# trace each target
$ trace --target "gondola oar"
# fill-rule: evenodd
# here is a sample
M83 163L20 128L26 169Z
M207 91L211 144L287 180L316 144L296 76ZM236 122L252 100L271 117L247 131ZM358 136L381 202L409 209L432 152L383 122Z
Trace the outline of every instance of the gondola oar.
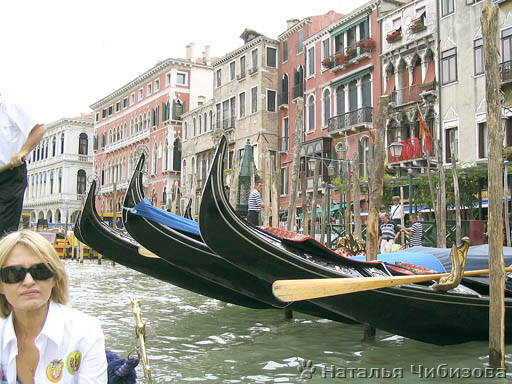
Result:
M160 257L146 248L142 246L139 246L138 251L139 254L146 257L153 258L158 258Z
M387 276L352 278L309 279L285 280L276 280L272 287L274 296L278 299L284 302L288 302L313 299L337 295L389 287L400 285L431 281L440 279L449 275L448 273L441 273L437 274L404 276ZM483 275L489 273L489 269L482 269L464 272L465 277ZM507 267L504 272L512 272L512 267Z

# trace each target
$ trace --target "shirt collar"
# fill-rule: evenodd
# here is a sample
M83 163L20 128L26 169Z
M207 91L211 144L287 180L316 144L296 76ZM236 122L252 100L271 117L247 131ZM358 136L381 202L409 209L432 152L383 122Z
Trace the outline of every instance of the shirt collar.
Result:
M50 300L49 308L46 320L42 330L41 331L39 336L44 335L54 342L59 347L63 339L64 321L63 316L62 309L60 305Z
M6 324L4 332L3 344L2 347L4 351L8 347L9 343L16 339L16 335L14 330L13 319L13 313L12 310L6 320Z

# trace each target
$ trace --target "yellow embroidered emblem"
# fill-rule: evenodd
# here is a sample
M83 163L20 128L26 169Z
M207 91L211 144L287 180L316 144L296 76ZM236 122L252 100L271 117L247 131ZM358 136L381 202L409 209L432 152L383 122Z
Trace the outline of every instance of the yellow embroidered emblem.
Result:
M56 383L60 381L62 377L64 365L64 362L60 359L55 359L48 364L46 371L47 377L52 383Z
M66 367L68 371L71 375L74 375L78 370L80 366L82 355L81 357L81 353L79 350L75 350L68 355L66 359Z

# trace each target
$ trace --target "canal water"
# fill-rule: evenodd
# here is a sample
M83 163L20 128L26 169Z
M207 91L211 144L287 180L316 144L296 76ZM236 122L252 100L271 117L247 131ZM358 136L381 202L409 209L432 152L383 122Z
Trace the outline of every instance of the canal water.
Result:
M346 325L299 314L292 320L285 320L282 312L275 310L251 310L210 299L173 286L106 260L99 266L96 261L86 261L82 264L66 259L65 266L70 278L71 306L97 317L101 320L106 339L106 347L124 357L137 345L134 334L134 318L131 310L130 299L134 298L140 301L147 334L146 342L154 383L208 382L215 383L317 383L338 382L353 377L367 383L404 382L451 382L460 377L475 383L484 382L484 377L491 376L487 369L488 347L487 342L474 342L453 346L434 346L379 331L373 343L362 343L363 325ZM512 381L512 373L503 378L485 379L485 383L503 383ZM506 358L508 369L512 372L512 355L508 348ZM139 382L145 383L140 366L137 370Z

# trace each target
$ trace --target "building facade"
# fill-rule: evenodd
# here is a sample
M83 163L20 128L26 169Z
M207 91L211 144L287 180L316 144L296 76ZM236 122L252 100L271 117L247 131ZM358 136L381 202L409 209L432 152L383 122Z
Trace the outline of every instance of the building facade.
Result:
M88 182L93 174L93 139L94 127L92 115L84 115L74 118L64 118L46 125L47 130L43 138L36 148L30 153L27 159L27 172L28 182L24 198L24 211L30 211L30 222L35 225L39 219L46 219L50 227L64 227L66 223L72 224L81 208L82 201L87 192Z
M196 108L201 100L212 97L212 69L210 65L208 46L200 59L193 57L193 44L187 46L187 59L167 59L159 63L124 86L90 106L95 112L95 156L94 167L100 184L98 210L106 212L120 212L123 196L134 168L141 155L145 156L144 178L145 194L153 205L166 209L171 205L170 198L180 180L182 141L182 126L181 117L187 110Z
M244 40L244 45L213 62L214 79L213 98L184 116L184 134L182 169L183 206L192 198L193 206L192 215L197 217L201 190L205 181L216 143L223 133L227 136L229 144L229 155L226 167L232 168L235 154L240 160L247 141L253 146L255 163L260 177L264 177L264 156L269 152L275 162L278 144L277 125L278 61L278 42L247 28L240 37Z

